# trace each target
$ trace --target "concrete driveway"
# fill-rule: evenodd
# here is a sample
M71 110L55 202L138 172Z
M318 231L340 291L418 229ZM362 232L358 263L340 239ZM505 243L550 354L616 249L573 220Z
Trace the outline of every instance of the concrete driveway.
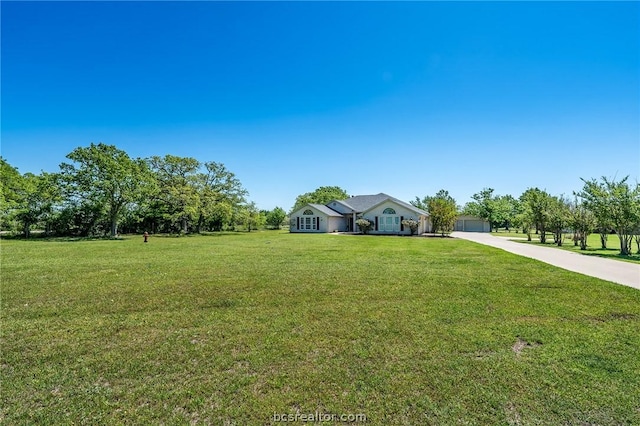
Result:
M622 261L607 259L595 256L589 256L549 247L544 247L510 241L503 237L497 237L487 233L463 232L453 232L451 236L502 249L509 252L534 259L568 270L620 284L640 289L640 265Z

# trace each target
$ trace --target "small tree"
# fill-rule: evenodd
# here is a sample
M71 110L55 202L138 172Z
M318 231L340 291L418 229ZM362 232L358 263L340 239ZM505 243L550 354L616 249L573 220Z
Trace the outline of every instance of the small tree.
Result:
M603 177L601 183L595 180L587 181L583 179L584 185L583 189L578 195L585 200L586 204L593 212L597 216L606 209L608 217L603 217L604 220L608 219L614 229L620 240L620 255L631 255L631 243L634 232L640 221L640 184L634 186L627 183L628 176L617 182Z
M580 244L580 250L586 250L587 246L587 239L590 233L592 233L596 225L596 219L592 212L582 203L576 199L574 202L569 205L569 223L574 232L574 241Z
M549 225L549 221L552 199L551 195L544 191L537 188L529 188L521 195L520 200L524 205L524 209L530 217L531 220L536 229L539 233L540 242L544 244L546 241L546 233Z
M496 224L496 210L498 206L496 201L497 197L493 195L494 189L492 188L485 188L478 193L472 195L472 198L476 201L466 203L464 213L470 215L479 217L488 221L490 225L490 231L493 231Z
M414 235L417 231L419 224L420 223L412 219L406 219L402 221L402 224L410 229L411 235Z
M274 209L266 213L266 224L274 229L279 229L284 220L286 216L286 212L280 207L275 207Z
M372 223L369 220L362 218L356 220L356 224L364 234L368 233L372 227Z
M554 239L554 243L561 247L563 242L564 231L569 225L570 216L569 215L569 205L567 201L562 197L552 197L550 202L549 223L549 228L553 233Z

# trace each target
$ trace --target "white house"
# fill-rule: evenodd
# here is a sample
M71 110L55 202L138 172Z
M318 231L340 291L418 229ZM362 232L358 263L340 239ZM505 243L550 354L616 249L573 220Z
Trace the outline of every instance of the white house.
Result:
M364 195L354 196L344 200L333 200L325 205L319 204L308 204L293 212L290 216L290 232L320 233L337 232L356 232L361 231L355 222L359 217L369 220L373 225L369 234L411 235L410 229L402 224L403 220L411 219L418 222L418 234L430 232L431 223L427 212L384 193L373 195ZM459 216L455 230L485 232L489 232L488 222L475 217L467 216Z
M290 232L358 232L359 228L354 221L360 218L368 219L373 225L370 234L380 234L409 235L411 232L409 228L402 225L402 221L410 219L417 221L419 225L417 232L422 233L427 232L429 224L427 212L386 194L381 193L374 195L363 195L351 197L345 200L333 200L325 205L317 204L308 204L290 214Z

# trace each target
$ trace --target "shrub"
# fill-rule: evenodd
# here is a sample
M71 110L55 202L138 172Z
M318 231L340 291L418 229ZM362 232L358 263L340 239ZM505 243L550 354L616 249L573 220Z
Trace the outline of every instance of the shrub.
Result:
M370 229L372 228L372 224L369 220L362 218L356 220L356 223L363 233L363 234L367 234Z
M409 228L411 232L411 235L414 235L417 231L419 224L418 222L412 219L406 219L402 221L402 225Z

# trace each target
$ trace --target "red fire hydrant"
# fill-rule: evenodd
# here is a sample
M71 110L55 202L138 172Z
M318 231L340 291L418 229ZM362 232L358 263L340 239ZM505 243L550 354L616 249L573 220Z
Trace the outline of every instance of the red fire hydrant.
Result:
M148 242L148 238L149 236L148 232L145 231L143 235L144 239L144 243L147 243Z

